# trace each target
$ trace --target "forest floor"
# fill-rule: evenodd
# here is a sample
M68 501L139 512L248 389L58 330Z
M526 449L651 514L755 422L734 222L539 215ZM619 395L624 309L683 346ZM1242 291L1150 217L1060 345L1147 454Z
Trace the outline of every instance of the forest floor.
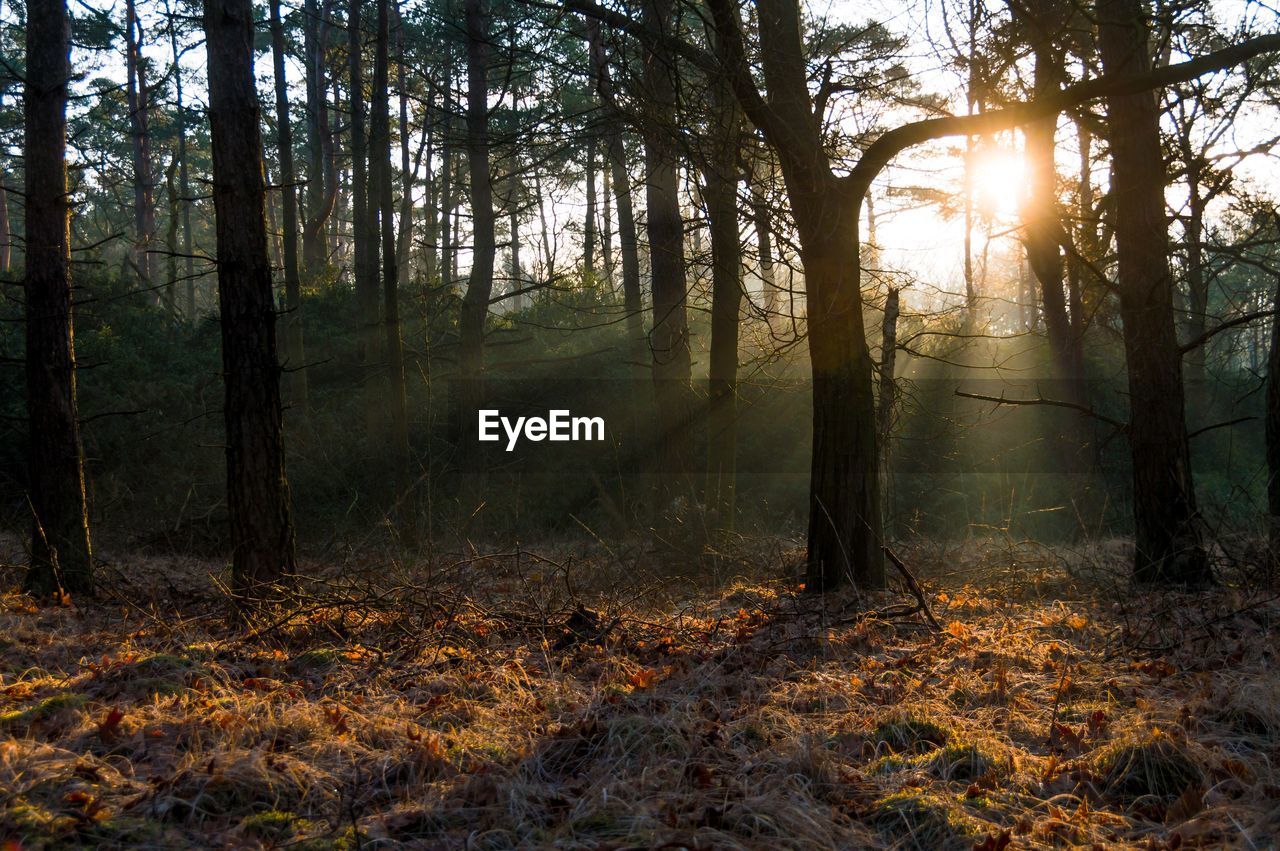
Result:
M918 573L942 630L931 629L904 594L817 599L778 575L799 553L757 542L716 559L719 582L692 583L650 566L666 558L641 551L514 552L436 559L417 567L358 561L320 571L296 605L250 629L230 627L215 563L155 556L120 559L103 572L100 600L34 601L9 589L0 598L0 843L3 847L468 848L810 848L1275 847L1280 833L1280 672L1275 669L1280 606L1274 594L1224 588L1202 595L1134 594L1123 584L1123 546L1098 546L1069 558L1038 546L1004 543L904 546L901 557ZM21 548L10 538L0 561L19 562ZM3 587L16 587L19 572L0 570Z

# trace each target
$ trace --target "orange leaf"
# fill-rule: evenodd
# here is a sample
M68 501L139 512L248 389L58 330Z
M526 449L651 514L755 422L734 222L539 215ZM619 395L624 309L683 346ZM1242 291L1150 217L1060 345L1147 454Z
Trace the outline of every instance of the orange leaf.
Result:
M642 668L629 676L628 681L631 686L636 689L647 689L653 685L657 676L657 671L650 668Z
M98 733L101 738L108 739L114 737L121 722L125 715L123 711L116 707L111 707L108 711L106 717L98 724Z

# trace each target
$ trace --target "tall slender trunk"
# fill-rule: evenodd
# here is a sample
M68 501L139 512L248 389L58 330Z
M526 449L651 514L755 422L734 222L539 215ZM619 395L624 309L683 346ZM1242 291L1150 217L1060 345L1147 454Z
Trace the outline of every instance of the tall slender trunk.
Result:
M424 231L423 242L425 250L423 262L426 284L428 288L435 285L438 272L438 221L437 210L438 194L437 181L433 172L433 161L438 147L437 136L434 125L437 118L434 93L432 94L423 121L423 133L426 141L425 170L425 180L426 194L423 224Z
M193 234L191 219L192 204L189 181L189 159L186 135L187 129L187 118L184 100L183 76L177 42L177 27L173 25L171 9L166 5L170 18L170 44L173 61L173 69L175 92L175 122L178 141L178 188L182 222L182 251L185 263L184 274L186 285L186 304L185 313L187 321L194 322L197 308L196 277L194 269Z
M1201 177L1199 165L1193 160L1187 179L1189 188L1188 215L1185 227L1185 249L1187 257L1187 275L1188 299L1187 336L1193 340L1198 339L1207 330L1208 296L1208 280L1205 273L1202 243L1204 236L1204 216L1206 203L1203 197L1200 184ZM1193 393L1202 388L1206 374L1206 345L1199 345L1187 353L1185 366L1187 371L1186 380Z
M70 269L70 208L67 189L66 150L66 109L70 68L70 21L65 0L28 0L27 11L24 111L25 219L25 360L29 438L29 506L32 516L31 563L23 584L29 591L43 595L61 588L80 595L93 592L92 555L87 517L83 457L78 426Z
M605 278L610 294L616 297L615 273L613 243L614 228L613 223L612 184L610 168L606 149L601 171L602 185L602 194L601 198L602 214L601 247Z
M1274 274L1274 293L1271 306L1275 312L1272 317L1270 347L1268 355L1265 408L1265 443L1268 468L1267 494L1268 498L1268 535L1270 551L1270 564L1273 571L1280 566L1280 274ZM1280 233L1280 213L1273 213L1273 225Z
M595 273L597 228L596 156L597 144L594 136L588 140L586 147L586 207L583 226L583 265L588 281L593 282Z
M395 25L397 94L398 100L400 169L401 173L401 197L399 207L399 234L396 251L397 276L399 281L406 284L410 282L411 273L410 264L413 239L413 187L416 170L411 164L409 145L409 119L404 50L404 33L399 1L393 7Z
M730 531L734 528L736 507L737 390L739 323L743 294L741 275L741 243L738 206L739 160L741 145L741 116L732 92L725 80L714 83L711 95L714 117L712 148L704 174L706 203L711 238L712 276L711 336L708 391L708 465L705 501L716 529Z
M208 75L218 279L224 374L228 503L233 551L233 588L249 601L263 594L264 586L295 573L294 537L284 463L282 421L271 270L268 261L259 105L253 71L254 18L251 0L205 0L204 13Z
M365 0L351 0L348 18L349 104L352 161L352 211L354 252L353 263L354 280L360 333L359 356L364 368L364 380L367 384L380 353L380 301L378 289L378 242L380 237L377 202L370 190L369 164L376 166L376 159L371 160L365 125L366 113L362 59L363 44L361 11ZM378 406L370 403L369 410L371 416ZM374 398L381 394L370 385Z
M309 165L307 195L307 213L302 234L303 265L310 276L318 275L329 261L326 245L326 227L337 201L337 174L332 132L329 125L328 80L325 60L329 37L331 0L324 0L323 8L317 5L317 0L304 0L304 51L306 55L306 67Z
M648 355L644 328L638 241L631 187L631 180L626 157L624 134L625 122L615 99L606 55L598 23L593 18L586 21L591 72L605 112L605 133L606 155L617 212L617 224L629 358L633 366L633 377L638 380L645 378Z
M168 215L166 226L165 246L166 250L166 268L165 285L163 289L165 311L171 319L177 319L176 290L176 283L178 279L178 236L180 221L178 210L179 206L179 197L176 179L180 156L175 152L165 172L166 196Z
M446 94L443 106L444 124L440 145L441 151L441 175L439 235L438 239L439 261L439 272L442 283L447 289L452 283L450 254L453 250L451 238L451 207L453 203L453 145L452 132L453 128L452 99ZM452 59L451 54L446 62L446 92L452 91Z
M672 137L676 131L675 56L659 47L645 54L644 69L645 88L650 110L644 131L646 202L653 300L653 320L650 342L652 359L659 468L668 497L676 494L678 478L692 469L693 445L691 422L691 362L686 306L687 289L683 221L679 200L678 154ZM669 26L674 7L672 0L646 0L643 6L644 26L654 32Z
M468 160L473 229L472 267L461 311L459 369L464 388L469 393L474 392L483 370L483 339L492 287L496 251L495 218L489 155L488 93L487 73L489 26L482 0L464 0L464 10L467 40L468 77L466 122L467 134L466 144Z
M763 299L768 321L772 322L774 314L778 311L779 292L775 276L771 220L768 203L758 170L759 164L753 164L750 180L751 210L753 226L756 236L759 275L761 282Z
M1160 144L1158 104L1154 92L1107 98L1112 154L1119 297L1127 364L1131 416L1127 435L1132 455L1136 545L1135 578L1141 582L1203 584L1212 578L1202 541L1191 470L1180 356L1174 318L1164 202L1166 176ZM1100 52L1105 73L1120 76L1145 73L1150 67L1148 40L1140 0L1098 0Z
M142 287L147 288L152 286L150 253L155 230L153 187L154 181L150 151L148 92L140 52L143 30L138 19L134 0L126 0L126 69L128 78L126 88L131 132L133 163L135 244L134 262ZM157 292L148 292L149 301L157 301Z
M1084 385L1082 340L1075 334L1064 288L1065 266L1058 235L1063 230L1058 208L1055 161L1057 115L1030 123L1024 127L1031 191L1024 213L1025 241L1028 262L1039 284L1046 334L1057 377L1063 381L1066 400L1079 405L1087 405L1087 393ZM1055 8L1051 0L1034 0L1029 12L1035 18L1024 22L1033 48L1036 97L1048 97L1061 88L1062 72L1045 28L1045 22L1054 20ZM1083 423L1077 423L1077 437L1083 437Z
M275 104L277 131L277 146L282 192L282 263L285 280L285 365L289 376L287 386L292 403L303 409L307 406L308 388L305 358L299 262L298 215L293 146L286 72L284 32L279 0L270 0L270 24L275 90Z
M397 493L403 495L409 487L409 447L405 372L398 303L398 263L394 219L393 178L391 164L389 69L389 0L376 0L377 28L371 116L371 171L374 191L370 193L371 206L376 202L381 220L381 237L385 340L387 365L392 448L395 456Z

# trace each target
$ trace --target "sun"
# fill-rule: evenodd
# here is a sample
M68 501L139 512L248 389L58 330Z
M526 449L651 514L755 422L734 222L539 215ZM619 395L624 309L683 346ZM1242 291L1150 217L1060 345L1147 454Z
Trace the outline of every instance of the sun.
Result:
M988 217L1005 219L1017 217L1026 198L1026 168L1022 156L1016 152L1005 148L988 148L975 153L970 177L974 203L980 212Z

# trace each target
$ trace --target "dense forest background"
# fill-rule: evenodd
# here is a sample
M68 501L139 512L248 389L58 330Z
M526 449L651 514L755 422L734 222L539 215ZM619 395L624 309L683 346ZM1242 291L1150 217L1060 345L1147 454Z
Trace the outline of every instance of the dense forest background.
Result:
M301 548L319 554L343 541L386 544L397 530L383 522L413 479L415 527L499 539L623 533L684 509L680 524L795 536L806 523L811 435L804 270L777 159L738 115L729 179L737 212L731 275L738 282L736 491L731 518L707 520L714 507L700 486L693 499L706 513L664 504L639 510L653 437L605 452L585 444L494 461L480 497L461 486L467 461L451 400L459 395L464 314L475 275L487 273L486 374L496 399L605 413L613 443L650 415L647 385L663 323L654 319L652 221L644 201L652 127L669 134L687 291L678 309L687 328L697 477L718 439L708 429L716 315L711 201L715 78L690 63L676 69L660 116L642 49L623 33L553 7L494 4L470 30L458 4L416 4L392 11L387 88L370 89L378 31L371 14L355 31L347 4L321 3L256 13L254 60L262 108L267 228L280 317L288 475ZM1075 288L1068 308L1045 302L1026 255L1034 189L1026 133L1013 129L927 145L876 178L868 196L863 291L872 355L884 365L884 303L895 293L894 384L883 422L886 518L895 537L999 534L1055 540L1132 532L1129 456L1114 424L1128 417L1118 303L1106 284L1113 216L1103 118L1083 106L1058 120L1050 199L1074 243L1066 256ZM69 126L77 358L91 525L130 542L213 554L226 550L214 232L199 9L146 4L76 10ZM1258 58L1245 71L1211 74L1164 90L1161 121L1178 333L1184 342L1218 330L1187 355L1188 417L1202 518L1220 533L1256 532L1266 510L1262 387L1276 277L1271 122L1276 96L1271 61ZM942 4L910 12L899 27L835 11L806 21L804 61L833 163L851 158L885 128L963 104L976 113L1036 94L1038 38L1069 77L1097 75L1082 19L1066 15L1062 33L1039 32L1020 7ZM387 357L378 335L388 312L375 275L361 269L374 176L365 129L380 104L386 107L390 180L408 458L396 446ZM1184 4L1158 10L1153 35L1161 63L1210 51L1263 26L1255 6ZM22 369L2 370L4 525L21 529L28 519ZM19 177L23 6L6 6L5 174ZM1062 447L1077 418L1065 410L1009 408L954 396L955 389L991 396L1089 400L1088 457ZM1069 314L1085 361L1074 378L1057 372L1048 339L1054 309ZM5 197L6 273L22 270L23 197L11 179ZM9 364L22 362L21 290L8 288L1 344ZM696 9L670 9L677 29L702 39ZM638 303L628 303L626 276L638 277Z

